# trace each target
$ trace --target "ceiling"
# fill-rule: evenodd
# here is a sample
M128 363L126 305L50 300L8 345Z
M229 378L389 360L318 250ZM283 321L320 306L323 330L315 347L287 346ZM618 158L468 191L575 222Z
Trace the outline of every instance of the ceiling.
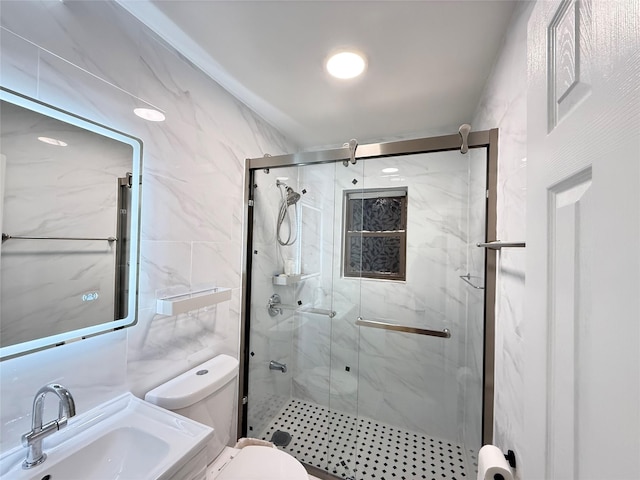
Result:
M354 137L361 143L403 136L423 136L437 132L456 132L460 124L470 122L499 49L516 1L498 0L388 1L258 1L118 0L123 6L197 66L303 148L340 145ZM369 67L363 76L350 80L335 80L324 71L324 62L330 52L342 48L354 48L366 54Z

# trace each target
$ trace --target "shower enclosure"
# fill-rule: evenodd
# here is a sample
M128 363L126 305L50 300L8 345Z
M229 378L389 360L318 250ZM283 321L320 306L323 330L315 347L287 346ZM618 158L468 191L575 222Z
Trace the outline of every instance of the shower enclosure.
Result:
M475 244L495 240L495 199L497 130L470 133L468 153L461 154L461 135L357 146L354 141L341 149L247 160L247 226L242 344L242 372L239 429L246 436L268 439L300 460L316 475L352 479L472 478L476 473L476 454L481 445L492 438L495 253Z

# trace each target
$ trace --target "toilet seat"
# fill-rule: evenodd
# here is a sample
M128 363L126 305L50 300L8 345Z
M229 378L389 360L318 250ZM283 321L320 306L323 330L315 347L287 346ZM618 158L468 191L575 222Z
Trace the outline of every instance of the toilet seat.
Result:
M308 480L308 475L301 463L288 453L272 448L261 446L248 446L241 449L238 453L222 470L216 477L216 480Z

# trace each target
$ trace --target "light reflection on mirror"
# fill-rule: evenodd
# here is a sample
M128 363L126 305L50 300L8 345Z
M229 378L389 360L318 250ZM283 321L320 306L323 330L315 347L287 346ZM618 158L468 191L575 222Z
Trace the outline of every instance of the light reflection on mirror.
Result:
M4 359L134 324L136 320L140 209L140 178L142 145L138 139L2 88L0 94L0 223L2 227L2 242L0 248L0 358Z

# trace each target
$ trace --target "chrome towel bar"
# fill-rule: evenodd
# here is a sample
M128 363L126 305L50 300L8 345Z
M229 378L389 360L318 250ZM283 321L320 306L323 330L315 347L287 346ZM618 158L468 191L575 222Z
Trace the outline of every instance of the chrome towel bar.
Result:
M494 250L499 250L503 248L509 248L513 247L522 248L526 247L526 242L505 242L497 240L493 241L484 243L477 243L476 246L482 248L486 248Z
M359 316L356 321L356 325L375 328L408 333L445 338L450 338L451 334L449 329L437 330L424 329L420 328L377 321L366 320Z
M336 315L335 311L304 306L300 303L300 305L290 305L281 303L281 297L277 294L273 294L270 298L267 305L267 309L270 316L282 315L284 310L290 310L299 313L310 313L314 314L325 315L333 319Z
M93 241L106 241L111 242L118 241L116 237L97 238L85 237L46 237L24 236L16 236L2 233L2 242L11 239L18 239L41 240L70 240Z

